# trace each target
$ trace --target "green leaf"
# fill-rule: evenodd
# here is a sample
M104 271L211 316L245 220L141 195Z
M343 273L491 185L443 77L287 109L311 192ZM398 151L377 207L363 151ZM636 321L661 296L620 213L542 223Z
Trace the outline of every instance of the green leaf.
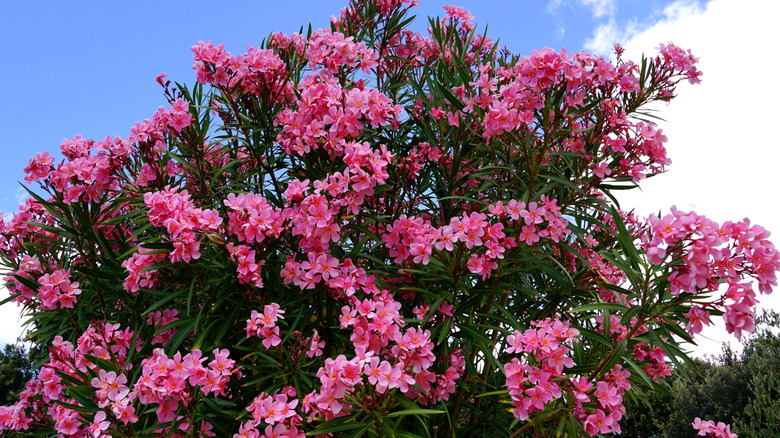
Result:
M104 359L98 358L92 355L84 354L84 357L97 366L102 369L109 371L119 372L120 370L111 362Z
M475 397L484 397L496 395L504 395L508 394L508 390L498 390L496 391L492 391L479 394Z
M176 292L171 292L166 295L161 299L154 302L153 304L146 308L142 314L142 316L145 316L171 301L182 296L184 291L181 290Z
M594 303L581 306L568 310L568 312L573 313L577 313L595 311L609 310L613 310L623 312L628 309L625 305L614 303L609 303L603 302L601 303Z
M391 418L402 416L413 415L422 415L441 414L446 412L441 410L423 409L409 409L407 410L399 411L391 413L386 415L386 417Z
M306 436L320 435L329 433L347 431L352 429L356 429L364 425L364 422L355 421L354 416L343 416L323 423L316 427L314 431L307 432Z
M631 261L632 266L635 270L642 264L642 260L633 242L633 239L628 231L622 218L615 207L611 205L610 209L611 215L617 229L617 235L619 243L621 247Z
M67 408L74 411L88 413L96 413L103 410L94 406L82 406L73 404L58 400L52 400L52 402Z

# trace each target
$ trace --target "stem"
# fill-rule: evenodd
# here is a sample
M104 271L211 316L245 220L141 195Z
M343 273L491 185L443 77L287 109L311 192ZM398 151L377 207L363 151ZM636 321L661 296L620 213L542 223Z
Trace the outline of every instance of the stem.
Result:
M590 381L601 373L606 365L612 358L617 352L619 344L613 347L609 355L605 359L601 361L599 365L591 374L588 378ZM644 318L639 318L637 322L626 335L625 339L631 339L636 333L639 329L643 325L645 320Z
M516 438L520 437L523 433L527 431L532 427L536 425L536 423L532 421L528 421L525 425L513 433L509 438ZM538 421L544 421L551 420L561 415L564 409L563 408L559 408L553 411L541 420Z

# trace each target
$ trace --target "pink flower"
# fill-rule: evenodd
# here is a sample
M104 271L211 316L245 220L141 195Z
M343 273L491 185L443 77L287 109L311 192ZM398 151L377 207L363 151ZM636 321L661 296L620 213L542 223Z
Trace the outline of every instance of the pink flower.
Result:
M597 388L594 395L602 408L610 410L620 405L622 398L617 395L617 389L606 382L597 382Z
M585 431L592 436L600 433L605 434L609 433L613 430L611 428L613 421L612 417L606 415L601 409L597 409L594 413L589 415L584 422Z
M104 436L103 431L106 431L111 424L111 422L106 420L106 414L103 410L96 413L92 423L91 423L89 427L89 431L93 437L97 437L96 438Z
M528 209L520 211L520 215L525 221L526 225L530 225L539 224L543 222L545 211L544 207L538 207L534 201L528 204Z
M703 328L703 324L709 326L710 324L710 313L704 310L700 307L694 304L689 312L685 315L689 320L686 326L686 330L693 334L700 333Z

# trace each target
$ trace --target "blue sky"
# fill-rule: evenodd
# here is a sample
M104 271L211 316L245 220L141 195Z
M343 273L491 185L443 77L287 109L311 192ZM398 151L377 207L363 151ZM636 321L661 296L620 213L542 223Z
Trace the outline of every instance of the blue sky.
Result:
M449 1L421 0L414 30L425 31L427 15L443 15L442 6L453 3L471 11L481 31L487 23L489 36L518 54L545 47L575 51L586 49L607 55L616 40L625 45L629 59L638 59L641 53L653 53L658 44L672 41L702 57L703 85L681 87L679 99L670 106L659 107L673 163L668 173L644 183L643 192L627 197L623 207L635 207L643 215L668 210L672 205L702 213L720 222L748 217L780 235L780 208L775 207L778 185L775 167L780 160L780 142L771 127L776 125L774 103L780 100L778 87L765 87L760 78L780 70L775 52L774 19L780 15L780 3L760 0L514 0ZM231 53L243 52L248 45L256 46L272 31L293 32L310 22L314 29L328 25L330 15L337 14L347 1L288 0L284 1L229 1L230 8L217 8L213 2L192 1L74 2L7 2L0 18L0 36L5 43L0 79L4 86L0 108L0 212L16 212L20 194L19 183L28 159L40 151L58 152L60 142L77 134L98 140L108 134L126 136L134 122L147 118L165 101L154 77L165 71L172 80L193 84L191 46L202 39L224 44ZM0 307L0 345L17 337L16 307ZM706 335L713 340L698 352L717 352L723 331ZM771 305L780 308L779 292Z

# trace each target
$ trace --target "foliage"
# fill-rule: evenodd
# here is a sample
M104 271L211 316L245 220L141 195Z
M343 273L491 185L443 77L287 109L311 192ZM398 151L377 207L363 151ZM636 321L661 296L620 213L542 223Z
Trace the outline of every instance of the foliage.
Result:
M745 344L742 360L745 368L751 396L745 409L743 418L738 424L738 428L743 437L755 437L776 436L780 435L780 337L777 332L780 327L780 316L776 311L762 313L757 320L759 329L754 335L750 336Z
M691 418L706 413L708 417L715 418L725 422L733 424L742 419L742 413L750 397L750 392L746 390L746 384L750 379L738 360L725 360L721 357L720 363L698 362L699 368L687 370L691 379L681 378L677 379L672 386L674 398L671 404L670 414L665 420L664 430L668 436L685 436L690 434L690 426ZM728 350L723 353L729 354Z
M660 45L660 54L637 63L622 59L618 46L616 64L595 55L546 49L518 58L475 30L470 13L451 5L443 19L432 19L426 36L409 31L411 1L353 1L328 28L294 35L271 34L262 45L238 56L208 42L193 46L197 84L189 87L158 77L170 106L132 127L129 137L94 141L77 136L61 144L62 162L46 153L31 158L25 179L41 187L2 228L0 246L13 301L24 304L34 341L49 347L49 358L15 405L0 408L0 428L75 436L472 436L578 436L620 432L624 396L633 389L664 390L672 364L690 363L684 347L712 316L723 314L728 329L738 336L752 329L756 292L771 293L780 259L765 230L746 221L718 224L696 214L677 211L643 220L618 208L611 192L630 188L668 166L663 133L652 124L647 104L671 100L678 81L699 82L694 56L671 44ZM725 436L697 418L696 428Z
M694 360L695 367L684 366L674 371L672 376L667 380L673 390L669 393L647 393L642 397L626 401L626 415L623 421L623 432L620 436L633 437L690 436L690 418L705 412L711 417L730 422L742 438L776 436L778 432L776 419L780 401L777 386L778 355L780 351L777 330L780 325L780 319L775 311L766 311L756 318L756 331L743 339L743 352L739 355L725 342L721 354L706 361Z
M634 438L650 438L663 436L665 421L671 414L671 404L674 399L674 394L669 392L645 391L635 389L628 398L624 398L625 415L621 422L621 437ZM670 386L674 385L675 381L679 376L675 371L666 381Z
M22 345L18 343L16 344L6 344L0 354L0 405L7 405L15 403L18 399L20 392L24 389L27 382L34 377L34 362L29 351Z

